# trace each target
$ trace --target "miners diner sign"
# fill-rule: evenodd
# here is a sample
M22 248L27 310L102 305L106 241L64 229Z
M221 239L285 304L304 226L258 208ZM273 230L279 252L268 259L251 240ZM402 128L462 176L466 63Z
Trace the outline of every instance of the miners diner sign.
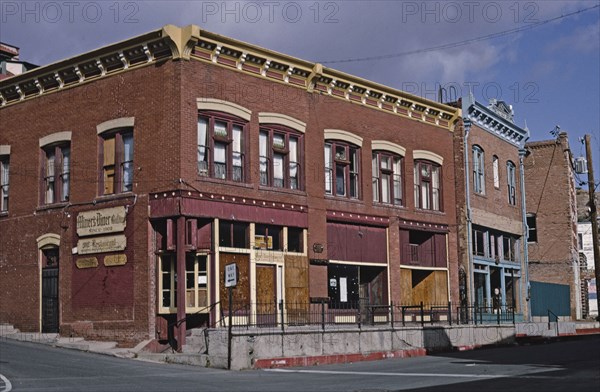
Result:
M124 206L116 207L84 212L80 212L77 217L76 227L78 236L86 236L120 232L125 231L126 221L126 212Z

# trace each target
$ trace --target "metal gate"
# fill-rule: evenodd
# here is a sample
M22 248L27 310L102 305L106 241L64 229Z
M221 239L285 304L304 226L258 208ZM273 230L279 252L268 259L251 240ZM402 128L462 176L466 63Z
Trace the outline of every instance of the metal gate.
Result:
M58 333L59 325L59 311L58 288L58 268L42 268L42 333Z

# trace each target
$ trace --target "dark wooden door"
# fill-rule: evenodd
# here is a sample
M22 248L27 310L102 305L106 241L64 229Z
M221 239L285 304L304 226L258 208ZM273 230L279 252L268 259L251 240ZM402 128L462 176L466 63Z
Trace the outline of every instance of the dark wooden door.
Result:
M59 311L58 288L58 268L42 268L42 333L59 333Z
M275 266L269 265L256 265L256 297L257 325L271 325L276 324L277 319L276 292L276 270Z

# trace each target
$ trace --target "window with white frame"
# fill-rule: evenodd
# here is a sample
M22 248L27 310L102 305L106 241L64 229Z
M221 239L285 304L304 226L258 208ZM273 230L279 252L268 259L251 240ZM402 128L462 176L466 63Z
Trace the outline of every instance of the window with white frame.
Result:
M516 205L516 169L514 163L508 160L507 165L507 181L508 201L510 205Z
M530 213L526 215L526 219L528 228L528 236L527 238L528 242L537 242L537 227L536 214Z
M499 159L495 154L493 157L493 177L494 187L498 189L500 188L499 169Z
M238 182L245 181L244 171L245 161L245 121L226 114L203 112L198 117L197 138L197 149L198 171L199 175Z
M485 194L485 178L484 157L484 153L483 149L479 146L475 145L472 149L473 161L473 188L475 193L481 194Z
M326 141L325 146L325 190L326 194L343 197L359 199L359 156L360 148L352 144L338 141Z
M259 137L259 153L260 185L291 189L302 189L301 172L302 145L303 135L289 129L282 127L273 128L261 126Z
M415 161L414 170L415 192L415 207L427 210L441 211L441 167L435 162L418 160L419 161Z
M9 205L9 165L9 155L0 156L0 212L7 212Z
M403 159L401 156L383 151L374 151L372 157L372 175L373 201L378 202L397 205L403 205L402 167Z
M42 152L43 156L42 165L42 171L44 174L43 182L44 194L43 204L51 204L61 202L65 202L69 200L70 184L70 142L61 144L44 147Z
M190 313L205 310L208 303L208 264L209 256L205 254L186 253L186 259L185 282L186 313ZM177 311L178 301L177 295L178 285L176 255L172 254L161 255L159 262L159 293L160 297L159 301L159 313L174 313Z

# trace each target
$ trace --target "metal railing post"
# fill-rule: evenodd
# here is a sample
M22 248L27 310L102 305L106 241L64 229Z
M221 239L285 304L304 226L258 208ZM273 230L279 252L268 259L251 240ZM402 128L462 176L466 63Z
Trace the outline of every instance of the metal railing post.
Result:
M323 299L321 302L321 322L322 330L325 330L325 309L324 305L325 303Z
M393 300L390 304L390 316L391 326L393 329L394 325L394 309Z
M403 328L405 325L405 311L406 309L403 305L401 308L402 324Z
M449 325L452 326L452 305L451 301L448 301L448 315Z
M284 303L282 299L280 302L280 308L281 324L281 328L283 334L284 332Z
M424 308L422 300L420 303L420 307L421 323L422 327L424 327Z

